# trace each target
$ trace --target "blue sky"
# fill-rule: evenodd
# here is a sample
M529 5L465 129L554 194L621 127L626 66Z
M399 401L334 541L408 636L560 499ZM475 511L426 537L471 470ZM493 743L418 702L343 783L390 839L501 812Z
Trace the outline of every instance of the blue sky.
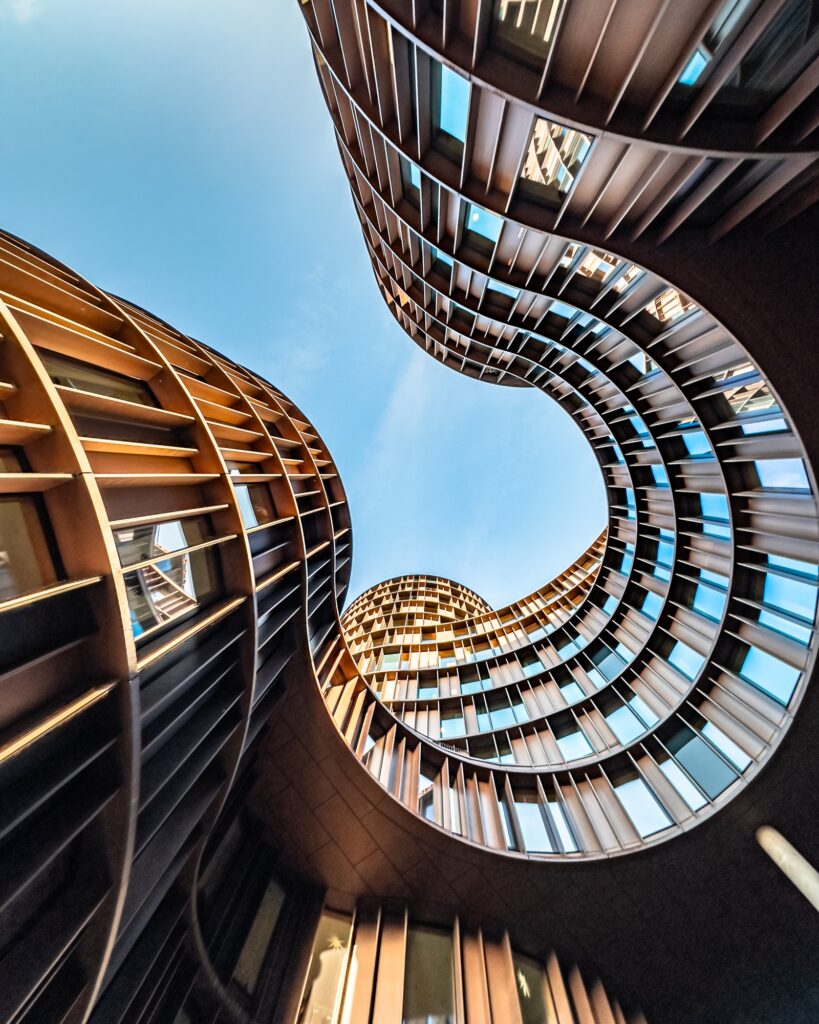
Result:
M270 378L300 405L321 431L339 466L350 502L354 531L353 595L383 578L415 570L454 577L499 605L534 589L573 559L605 523L601 476L581 433L555 404L534 391L500 388L461 377L418 350L390 317L375 286L312 63L297 0L0 0L0 92L3 102L4 159L0 164L1 225L52 253L101 286L125 296Z

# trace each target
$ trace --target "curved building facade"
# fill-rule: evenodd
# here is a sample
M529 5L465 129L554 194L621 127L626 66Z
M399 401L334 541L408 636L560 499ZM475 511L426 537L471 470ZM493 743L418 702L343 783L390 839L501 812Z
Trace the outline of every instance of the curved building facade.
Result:
M401 581L388 581L359 598L343 620L363 682L339 674L321 683L338 728L382 787L445 834L532 865L515 877L552 900L568 882L556 865L621 858L629 892L639 901L651 863L698 925L662 906L666 932L704 940L727 972L732 961L717 925L704 923L697 878L678 883L675 843L701 866L700 890L726 893L718 835L734 867L754 873L747 820L764 811L810 832L807 754L780 754L807 698L816 658L817 518L815 464L819 446L807 382L819 372L808 327L816 311L816 276L809 266L816 228L815 15L804 3L610 4L311 0L302 7L319 77L378 288L396 320L415 343L448 367L491 383L539 388L571 413L597 455L608 493L609 523L583 591L565 616L517 630L483 616L432 626L404 620ZM740 1021L773 1000L751 978L710 987L707 959L688 949L673 969L681 994L697 975L704 1005L660 997L651 1006L669 1021L724 1015ZM613 937L632 927L663 942L651 911L599 910L611 898L591 862L582 877L597 896L577 897L573 910ZM518 934L560 932L507 883L501 887L508 912L528 915ZM808 1021L812 1002L779 991L778 1013ZM650 979L619 953L611 953L618 973ZM745 954L766 974L762 945ZM786 792L790 818L769 794Z
M308 418L273 384L9 234L0 239L0 1024L614 1024L773 1021L813 1024L819 1015L816 913L754 841L758 828L778 829L810 858L819 846L816 655L819 548L816 305L816 15L808 2L544 0L302 0L302 11L377 286L395 319L415 342L450 368L502 386L537 387L571 414L596 454L608 495L608 520L600 536L551 582L499 610L457 581L412 574L376 584L344 610L353 548L347 499L329 450Z
M349 578L351 539L345 494L325 444L301 411L273 385L137 307L101 291L62 264L11 235L0 235L1 328L0 668L2 683L0 892L0 1018L4 1023L68 1021L119 1022L292 1021L461 1019L480 1020L479 1003L508 1020L525 1011L535 1021L593 1003L625 1018L598 982L587 986L576 969L563 974L553 953L536 960L511 949L508 934L461 928L456 914L430 917L396 901L330 899L314 872L295 872L267 835L253 797L261 750L272 736L276 748L285 732L270 726L282 696L319 701L317 681L329 668L359 678L342 639L338 616ZM437 622L490 611L482 600L460 585L423 580Z

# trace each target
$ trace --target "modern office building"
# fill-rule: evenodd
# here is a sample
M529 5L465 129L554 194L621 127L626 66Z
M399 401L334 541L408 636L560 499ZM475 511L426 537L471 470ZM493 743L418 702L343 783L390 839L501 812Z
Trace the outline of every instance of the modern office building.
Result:
M780 834L815 864L819 856L816 647L819 559L816 289L816 14L801 0L670 3L666 0L304 0L302 8L377 285L400 326L437 360L492 384L538 387L572 415L597 456L610 507L605 531L585 552L566 552L566 571L508 607L493 609L462 582L410 574L374 586L344 610L353 540L344 489L325 443L304 414L271 383L9 234L0 237L0 1024L694 1024L813 1024L819 1017L819 917L779 868ZM786 851L783 866L808 891L811 872Z
M609 499L608 533L586 558L598 562L569 616L522 621L528 603L450 621L410 612L430 581L409 577L374 587L345 613L349 644L386 729L390 718L424 738L418 812L457 840L447 846L425 839L442 868L450 912L507 928L513 948L538 956L550 949L595 968L618 996L640 1004L651 1021L819 1020L817 918L811 904L781 876L754 839L757 828L770 824L815 861L819 835L816 801L815 601L819 555L815 477L819 440L814 394L819 358L813 335L817 312L817 18L810 3L739 0L694 3L470 0L309 0L301 5L320 81L377 285L396 320L419 346L454 370L500 385L538 387L573 416L598 458ZM356 748L360 758L405 804L406 738L395 725ZM487 849L475 874L449 860L468 845ZM610 1020L605 1011L574 1009L578 1020ZM435 581L448 598L458 588Z

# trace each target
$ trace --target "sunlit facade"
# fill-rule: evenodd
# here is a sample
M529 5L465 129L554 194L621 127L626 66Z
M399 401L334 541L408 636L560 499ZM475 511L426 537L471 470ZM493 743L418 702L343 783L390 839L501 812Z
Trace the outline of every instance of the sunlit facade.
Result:
M818 694L815 683L818 544L814 228L816 141L813 8L804 2L599 5L591 0L427 0L305 0L300 4L377 288L407 336L450 369L499 385L537 388L571 414L596 456L608 497L608 522L586 551L566 551L564 572L498 610L462 582L411 573L375 584L345 608L352 553L351 516L336 465L309 418L271 382L8 233L0 239L0 1024L617 1024L773 1021L814 1024L819 1010L815 891Z
M816 656L817 516L809 394L783 366L811 343L804 316L792 315L817 288L807 267L816 167L815 79L810 69L817 25L806 4L705 4L488 3L309 0L302 8L322 89L377 285L394 318L414 342L449 368L494 384L537 387L572 415L597 457L608 494L609 520L577 592L556 614L523 620L519 605L439 623L406 617L407 577L368 590L345 614L348 642L363 679L322 679L327 706L359 759L390 794L450 838L530 865L514 877L565 908L563 926L497 876L508 915L530 947L579 926L585 938L564 940L573 953L606 947L596 967L630 980L650 1020L750 1020L761 1005L805 1022L814 958L788 955L790 986L773 986L764 962L771 936L751 935L732 953L727 936L750 904L770 923L776 894L758 885L750 902L741 882L761 871L749 816L783 813L774 793L786 735L805 702ZM687 945L678 962L637 965L622 944L632 928L646 948L673 936ZM586 864L581 881L596 893L561 901L561 865ZM801 810L792 807L791 828L804 829L812 774L804 748ZM658 869L686 912L672 912L643 867ZM705 888L722 896L726 935L706 913ZM477 884L449 901L462 914L483 903ZM605 885L606 877L625 879L634 912ZM738 956L768 990L735 981ZM681 872L677 844L703 875ZM793 949L784 920L779 940Z

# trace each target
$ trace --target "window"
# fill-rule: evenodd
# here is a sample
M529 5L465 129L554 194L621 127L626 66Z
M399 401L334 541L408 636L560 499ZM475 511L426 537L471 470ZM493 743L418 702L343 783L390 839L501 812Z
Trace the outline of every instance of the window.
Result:
M63 356L50 352L42 352L41 357L44 365L54 383L61 386L148 406L157 406L157 402L146 383Z
M520 290L502 283L493 279L489 279L487 286L487 293L495 293L510 298L515 302L520 297Z
M550 1001L547 1009L544 993L548 984L543 967L536 963L518 956L513 957L517 993L521 1011L520 1015L522 1024L546 1024L554 1019Z
M552 41L557 17L563 0L542 0L528 3L511 0L496 0L494 12L493 41L498 50L529 63L540 72Z
M785 706L789 703L800 677L800 671L777 658L755 647L750 645L740 671L741 677Z
M642 604L641 611L649 618L656 621L663 604L663 599L657 594L652 591L648 591Z
M545 809L541 807L536 793L517 793L514 798L515 808L526 851L534 853L553 852L554 848L544 818Z
M441 739L446 739L463 736L465 732L463 713L460 707L442 710L441 714L440 729L440 735Z
M462 145L465 141L469 106L470 86L468 81L445 65L438 65L440 69L440 98L438 116L438 129L443 133Z
M505 693L490 696L489 701L489 709L491 721L491 727L494 729L509 728L516 724L516 720L514 712Z
M692 608L705 617L718 622L721 618L724 610L726 598L725 592L708 585L701 584L696 587L692 603Z
M767 573L765 579L763 594L763 600L765 604L802 618L808 622L813 622L816 613L817 595L816 584L794 578L772 573Z
M697 48L678 79L679 84L690 86L695 84L708 62L708 54L700 48Z
M645 727L630 708L624 705L610 712L606 716L607 723L621 744L631 743L635 738L645 732Z
M200 517L184 519L115 530L115 539L120 560L124 568L133 567L124 576L134 637L138 639L148 632L184 616L212 600L218 592L218 579L215 562L210 549L198 547L208 536L207 521Z
M407 932L404 981L402 1024L455 1024L453 942L451 933L418 926L410 926Z
M351 920L349 916L325 910L321 915L314 942L302 1001L297 1020L298 1024L310 1024L332 1020L338 1003L341 998L351 932Z
M704 740L688 727L683 727L669 740L667 747L682 767L708 797L714 799L736 779L736 773L711 748ZM678 789L693 809L697 809L681 789Z
M592 754L592 748L581 729L577 729L560 736L556 736L557 745L566 761L575 760Z
M530 138L521 173L521 189L532 198L548 206L559 207L572 185L578 172L588 153L591 145L591 136L541 117L537 117Z
M644 307L646 311L656 318L662 324L670 323L692 310L696 308L696 304L689 298L674 288L669 287Z
M629 706L640 718L645 725L649 727L656 723L658 719L657 716L645 702L642 698L635 694L629 698L627 702Z
M810 489L803 461L799 459L769 459L756 461L754 465L756 469L760 484L764 488L771 488L808 491Z
M266 487L261 484L234 484L234 490L244 526L249 529L272 522L275 516L271 497Z
M625 662L619 655L605 647L602 647L590 655L591 659L596 667L606 680L612 680L625 666Z
M560 687L561 692L566 702L570 704L582 699L585 695L582 689L576 681L573 681Z
M271 879L267 886L238 958L233 974L233 979L249 996L253 995L258 984L259 976L277 922L285 899L285 892L275 879Z
M468 204L466 212L465 228L469 232L477 235L494 245L500 237L502 223L500 219L477 205Z
M660 769L668 780L692 811L697 811L707 804L706 799L674 760L668 759L660 764Z
M744 771L751 763L752 759L732 740L716 726L710 722L706 722L702 729L703 735L719 749L740 771Z
M700 430L689 431L681 435L689 457L693 459L713 458L713 452L710 444L704 432Z
M575 852L579 849L573 835L568 819L561 802L555 798L550 797L547 802L551 814L551 818L556 830L564 852Z
M432 245L431 249L433 261L443 263L447 268L452 268L454 259L445 252Z
M669 826L671 822L668 816L651 790L640 777L615 785L615 793L640 836L645 838Z
M0 602L39 589L55 582L61 574L57 569L57 555L47 536L44 513L39 497L31 495L0 495Z
M701 669L705 661L703 656L681 641L677 642L669 653L667 659L669 663L690 680L694 679Z
M525 677L531 677L543 671L544 666L537 656L530 654L520 658L522 668Z

